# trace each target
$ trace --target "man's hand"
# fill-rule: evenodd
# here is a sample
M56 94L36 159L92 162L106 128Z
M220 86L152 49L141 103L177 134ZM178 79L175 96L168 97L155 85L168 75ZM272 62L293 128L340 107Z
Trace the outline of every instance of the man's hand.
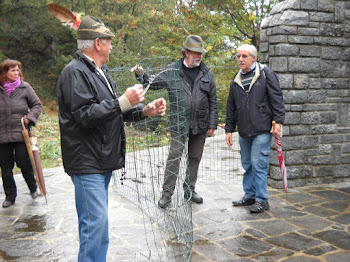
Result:
M140 84L137 84L132 87L130 87L126 90L124 94L129 101L130 105L133 106L143 101L144 101L143 88L144 87Z
M148 104L144 107L142 112L143 116L154 116L158 115L165 116L166 106L166 102L164 98L159 98Z
M207 134L209 136L210 136L214 133L215 129L208 129Z
M136 77L142 76L144 73L143 68L141 66L137 65L130 69L130 72L135 72Z
M232 133L226 133L226 142L229 147L233 146L232 145Z
M272 129L271 127L270 133L271 133L276 137L280 137L281 135L281 125L277 123L274 121L273 120Z

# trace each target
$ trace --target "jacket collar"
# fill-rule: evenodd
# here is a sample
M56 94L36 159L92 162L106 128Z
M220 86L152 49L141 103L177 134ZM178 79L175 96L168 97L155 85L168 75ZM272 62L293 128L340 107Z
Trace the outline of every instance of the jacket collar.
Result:
M255 74L253 78L249 87L248 93L249 92L254 84L258 79L260 76L262 70L266 65L256 62L256 66L254 70ZM242 84L241 85L242 77L241 70L237 73L234 79L235 84L236 82L244 91L244 88Z

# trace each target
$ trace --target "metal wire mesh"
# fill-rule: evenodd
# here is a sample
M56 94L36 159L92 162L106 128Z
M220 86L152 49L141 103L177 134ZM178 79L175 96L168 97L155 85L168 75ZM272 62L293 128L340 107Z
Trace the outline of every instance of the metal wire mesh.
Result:
M145 96L145 104L163 96L167 102L167 113L165 117L150 117L142 121L126 125L127 148L126 163L125 169L114 172L114 189L120 194L127 198L141 210L144 222L145 237L148 253L140 254L140 260L161 261L191 261L191 256L193 241L192 207L191 202L184 199L184 185L189 185L188 161L187 152L187 133L186 116L182 86L182 82L177 68L172 66L175 59L163 57L141 60L140 64L151 77L152 84ZM204 151L198 174L199 189L201 180L212 181L234 182L241 179L242 171L238 143L234 143L232 149L226 146L224 129L220 125L214 135L206 140ZM179 141L178 152L180 156L175 164L178 168L178 174L170 208L164 209L159 208L157 203L161 196L166 169L171 169L166 165L171 141ZM117 90L120 95L130 86L137 83L134 74L129 72L131 66L115 68L109 73L117 85ZM225 96L221 101L219 96L219 104L227 103ZM226 119L223 111L218 119Z

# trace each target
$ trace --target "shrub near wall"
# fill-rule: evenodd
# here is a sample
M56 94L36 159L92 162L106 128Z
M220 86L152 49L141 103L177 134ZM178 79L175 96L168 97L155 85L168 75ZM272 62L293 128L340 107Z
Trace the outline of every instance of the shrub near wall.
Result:
M335 182L350 181L350 137L349 114L350 91L349 86L350 64L350 1L324 0L285 0L276 4L270 15L262 21L261 40L261 62L269 65L278 75L283 92L286 109L286 117L283 129L284 135L282 142L290 187ZM281 176L276 151L273 150L270 162L269 184L274 187L282 187Z

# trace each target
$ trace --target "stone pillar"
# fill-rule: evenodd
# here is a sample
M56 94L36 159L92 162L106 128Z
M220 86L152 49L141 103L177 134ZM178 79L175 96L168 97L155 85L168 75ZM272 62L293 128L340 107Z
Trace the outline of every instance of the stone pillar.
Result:
M350 0L285 0L277 3L272 10L270 16L263 19L261 27L260 62L269 65L278 75L283 92L286 109L286 116L283 132L282 145L289 179L288 183L289 187L317 184L350 181L350 135L349 114L350 90L349 86L350 68ZM281 176L276 151L272 150L270 162L269 184L274 187L282 187Z

